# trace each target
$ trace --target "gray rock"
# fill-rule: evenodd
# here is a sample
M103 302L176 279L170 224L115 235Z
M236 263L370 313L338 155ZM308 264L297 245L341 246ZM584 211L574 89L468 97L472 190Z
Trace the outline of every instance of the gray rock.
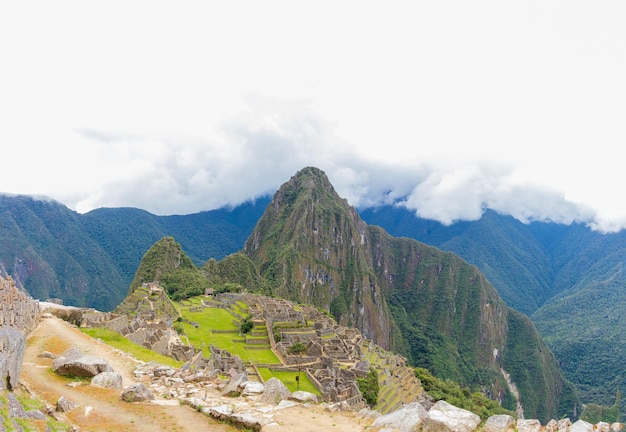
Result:
M247 383L246 381L242 394L243 395L245 396L258 395L263 393L265 389L265 385L263 383L255 381L248 381Z
M494 415L488 418L483 428L483 432L514 432L516 423L515 418L509 415L501 414L503 415Z
M38 355L39 356L37 357L54 359L58 357L57 355L48 351L44 351Z
M558 432L568 432L571 425L572 424L570 419L569 418L565 418L560 420L557 422L557 428Z
M70 348L53 361L53 369L55 373L65 376L88 377L93 377L103 372L113 372L113 370L109 364L103 359L94 356L82 354L77 348Z
M176 371L175 369L169 366L159 366L154 369L153 374L157 377L166 376L170 377L174 375Z
M46 420L46 418L45 414L41 411L37 409L33 409L35 410L30 410L25 413L27 418L38 420Z
M57 403L56 410L62 412L67 412L72 410L78 407L80 405L79 404L66 398L62 396L58 399Z
M213 379L215 377L210 375L203 372L199 372L194 374L188 375L183 378L184 382L189 383L196 383L209 381Z
M557 432L558 430L558 423L555 419L551 419L546 425L545 427L545 431L548 432Z
M222 393L224 396L235 397L240 396L245 385L248 380L247 374L245 371L239 373L231 379L225 387Z
M25 336L23 332L14 328L4 326L0 328L0 391L16 389L18 385L25 348Z
M266 381L265 385L265 389L263 393L260 398L262 402L269 404L277 404L281 401L290 397L291 393L288 388L284 385L282 381L277 378L273 377Z
M517 419L517 432L538 432L541 428L541 424L539 420L533 419Z
M236 427L236 428L249 430L260 431L263 425L262 419L258 418L251 414L245 414L233 413L232 407L221 405L223 406L210 407L206 407L204 412L219 421L223 421Z
M9 392L7 395L8 409L8 414L9 418L27 418L26 413L22 405L17 399L13 393Z
M302 403L313 403L317 404L318 403L318 399L317 395L314 394L309 392L299 390L292 393L292 394L289 399Z
M592 424L583 420L578 420L571 425L569 429L570 432L593 432L594 428Z
M126 387L121 395L121 400L128 402L139 402L156 399L155 398L151 391L142 383L138 383Z
M122 376L115 372L102 372L92 378L91 385L104 388L113 389L117 389L121 390L123 387L123 383Z
M57 357L63 357L68 358L66 359L81 357L82 353L79 348L75 347L71 347L66 350L59 356Z
M387 427L398 430L401 432L411 432L420 428L419 427L424 421L428 414L425 408L419 402L415 402L406 405L399 409L390 413L380 416L374 420L371 427Z
M471 432L475 430L480 423L480 417L472 412L456 407L444 401L437 401L429 411L422 428L423 432Z

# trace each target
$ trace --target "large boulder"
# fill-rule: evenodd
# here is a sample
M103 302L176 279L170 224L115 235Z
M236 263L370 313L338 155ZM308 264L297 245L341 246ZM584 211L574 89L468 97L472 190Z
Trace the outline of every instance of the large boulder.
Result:
M266 381L265 385L265 389L263 393L260 398L262 402L269 404L278 404L283 400L288 399L291 395L290 390L285 386L281 380L275 377L273 377Z
M371 427L380 428L388 428L402 432L411 432L415 430L419 430L419 426L423 423L428 414L425 408L419 402L414 402L406 405L399 409L380 416L374 420Z
M434 404L429 411L422 428L423 432L472 432L477 428L481 421L479 416L471 412L454 406L442 400Z
M86 377L93 377L103 372L113 372L113 370L109 364L103 359L94 356L82 354L77 348L70 348L53 361L53 369L55 373L65 376Z
M265 389L265 385L263 383L256 381L247 381L245 384L242 394L242 396L252 396L259 395L263 393Z
M517 419L517 432L539 432L542 426L538 419Z
M247 373L244 371L239 373L232 377L228 383L225 387L222 393L224 396L235 397L240 396L245 386L248 379Z
M122 376L115 372L102 372L91 379L91 385L98 387L106 388L111 389L123 389L123 383Z
M5 390L11 390L17 388L25 349L25 337L24 333L14 328L4 326L0 328L0 391Z
M56 411L64 412L68 412L78 407L80 405L79 404L75 402L65 398L66 397L62 396L57 401Z
M299 391L297 391L293 392L289 399L302 403L310 403L317 404L319 401L317 395L314 394L306 391L297 390Z
M579 420L575 422L570 426L569 431L572 432L593 432L594 428L593 424L590 423L579 419Z
M121 395L121 400L128 402L141 402L155 399L153 394L145 385L141 383L137 383L126 387Z
M483 428L483 432L514 432L516 423L515 418L509 415L503 414L499 415L494 415L489 417L485 423Z

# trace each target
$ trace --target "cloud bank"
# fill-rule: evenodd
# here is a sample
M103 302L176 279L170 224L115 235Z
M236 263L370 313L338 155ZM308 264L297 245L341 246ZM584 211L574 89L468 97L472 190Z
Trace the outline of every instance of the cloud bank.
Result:
M491 0L438 2L318 2L308 6L286 0L176 3L152 1L89 3L74 0L51 2L5 2L0 5L0 38L3 42L3 66L0 70L0 134L1 152L0 192L50 196L83 213L97 207L137 206L158 214L190 213L236 204L271 193L303 166L323 168L341 195L360 208L389 204L405 206L420 216L449 224L459 220L477 219L487 207L525 221L583 222L598 230L613 231L626 227L626 206L621 199L626 178L620 150L626 140L626 79L626 2L609 0L600 4L563 0L514 3Z
M92 187L81 188L79 183L69 194L60 194L62 202L82 212L101 207L139 207L157 214L186 214L235 205L273 193L296 172L306 166L315 166L325 171L340 195L359 208L393 205L403 206L415 212L417 216L449 224L463 220L478 220L486 208L508 214L522 221L551 221L561 223L583 222L601 230L615 230L618 225L613 222L601 220L590 207L567 200L563 192L532 184L519 176L518 167L481 161L442 160L438 163L426 162L389 163L370 158L356 147L337 136L335 124L325 120L313 110L307 101L285 101L257 96L248 98L247 109L221 123L213 139L152 135L135 135L112 131L85 129L75 131L88 145L85 149L98 164L91 167L91 177L103 179Z

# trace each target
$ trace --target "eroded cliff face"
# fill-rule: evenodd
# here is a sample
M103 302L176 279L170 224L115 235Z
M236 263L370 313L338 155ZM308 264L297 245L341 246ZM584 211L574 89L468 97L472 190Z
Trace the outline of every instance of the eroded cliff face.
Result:
M25 339L27 334L35 328L40 318L39 303L26 293L18 289L13 279L0 277L0 390L11 390L17 387L25 348Z

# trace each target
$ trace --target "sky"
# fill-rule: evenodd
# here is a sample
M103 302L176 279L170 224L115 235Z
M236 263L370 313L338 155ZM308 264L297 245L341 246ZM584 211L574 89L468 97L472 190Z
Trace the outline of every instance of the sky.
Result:
M115 1L0 1L0 193L48 196L81 213L100 207L138 207L156 214L187 214L241 203L273 192L306 165L322 168L340 195L359 208L393 204L408 207L419 216L451 224L460 220L477 220L487 208L527 221L581 222L601 231L616 231L626 227L626 171L622 147L626 140L626 1L382 1Z

